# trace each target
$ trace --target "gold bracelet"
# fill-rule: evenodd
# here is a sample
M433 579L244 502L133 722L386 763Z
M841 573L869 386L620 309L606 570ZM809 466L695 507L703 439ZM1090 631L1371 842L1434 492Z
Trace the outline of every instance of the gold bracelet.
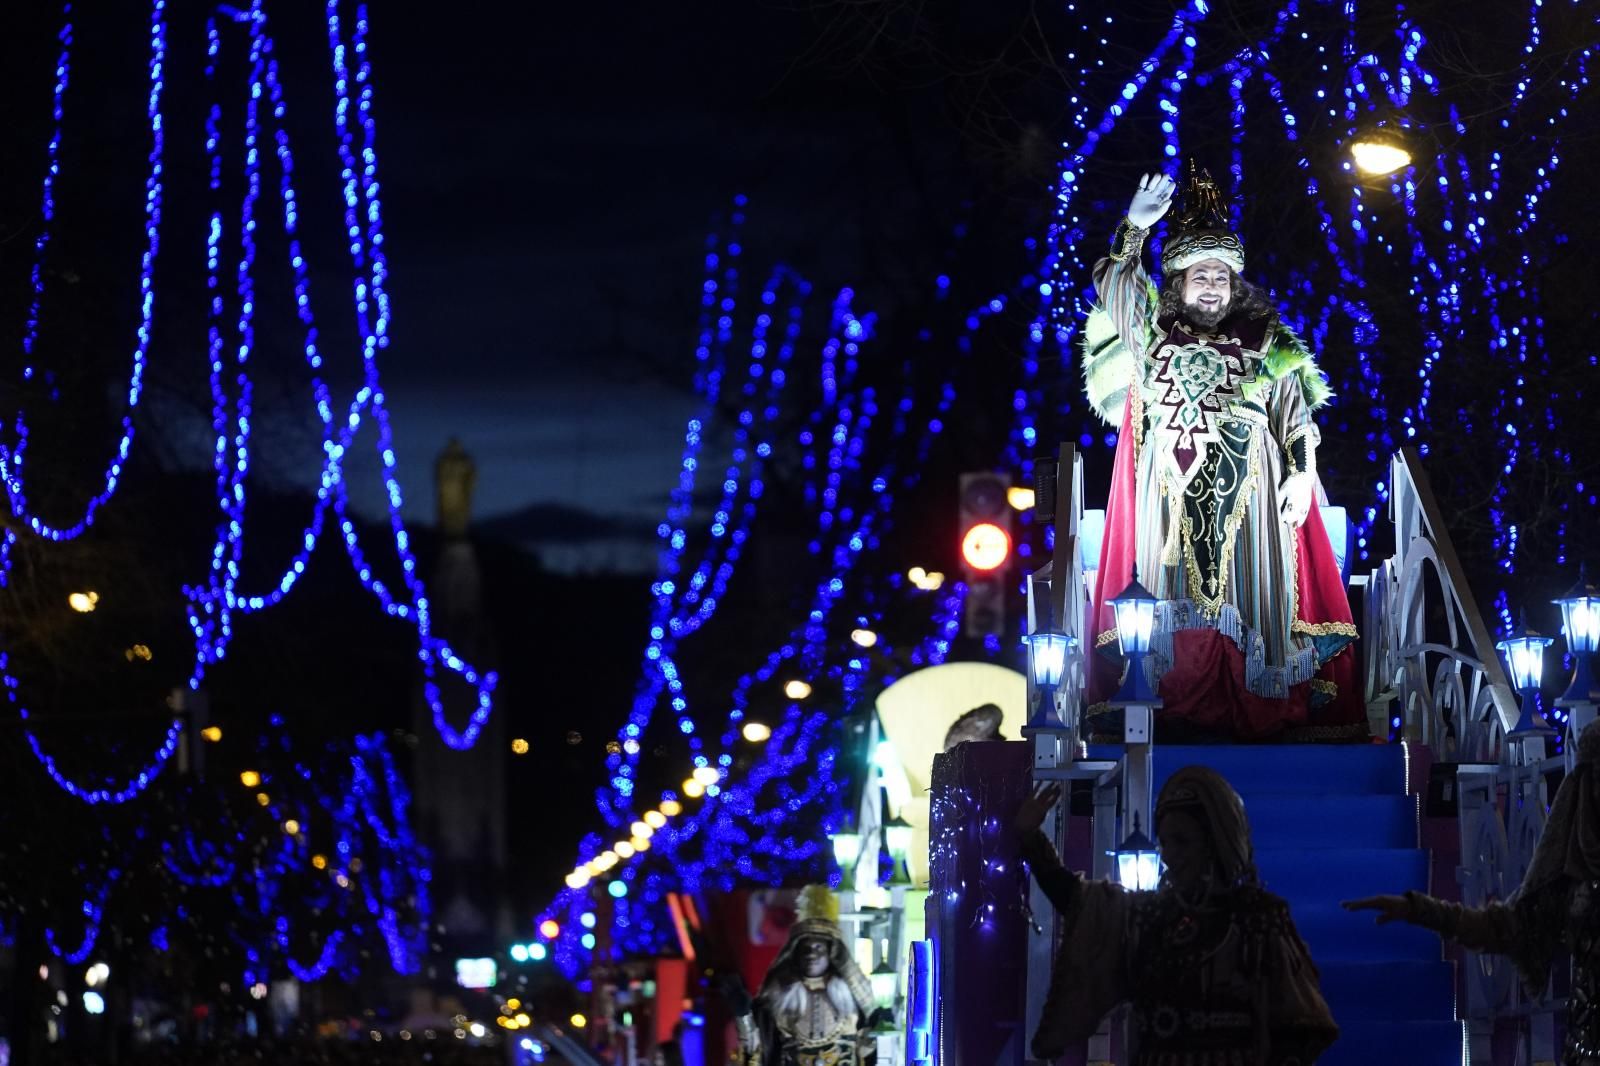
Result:
M1118 224L1118 235L1110 256L1114 262L1125 262L1131 259L1137 260L1142 252L1142 245L1149 231L1133 225L1125 216Z

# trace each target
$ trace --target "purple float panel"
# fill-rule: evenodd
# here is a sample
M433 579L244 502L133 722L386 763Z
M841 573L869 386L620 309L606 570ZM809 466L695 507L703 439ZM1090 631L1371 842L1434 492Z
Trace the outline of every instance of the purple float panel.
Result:
M937 992L932 1049L935 1066L1021 1066L1027 1044L1023 1021L1028 929L1027 880L1009 824L1017 808L1030 791L1031 748L1024 742L969 742L934 758L930 803L930 889L926 904L927 929L933 942L933 984Z

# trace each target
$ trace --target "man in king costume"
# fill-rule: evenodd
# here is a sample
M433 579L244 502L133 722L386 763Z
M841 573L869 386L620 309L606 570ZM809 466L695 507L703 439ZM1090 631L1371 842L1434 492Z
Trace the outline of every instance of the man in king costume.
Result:
M1357 636L1338 566L1316 507L1318 428L1311 417L1332 395L1307 346L1282 322L1263 292L1243 280L1244 244L1230 229L1218 187L1192 164L1183 209L1161 255L1165 286L1159 290L1141 265L1147 233L1170 208L1176 184L1162 174L1145 176L1093 277L1098 300L1084 327L1084 368L1088 400L1104 421L1120 427L1091 616L1090 720L1116 689L1121 669L1112 599L1137 578L1159 601L1149 657L1164 705L1157 720L1170 735L1199 732L1235 739L1359 740L1369 735L1351 646Z
M870 1028L879 1017L870 982L855 962L838 923L838 898L821 886L809 886L801 895L798 920L791 928L786 942L765 976L760 992L753 1001L736 978L727 990L741 1042L736 1066L870 1066L876 1059L876 1043Z

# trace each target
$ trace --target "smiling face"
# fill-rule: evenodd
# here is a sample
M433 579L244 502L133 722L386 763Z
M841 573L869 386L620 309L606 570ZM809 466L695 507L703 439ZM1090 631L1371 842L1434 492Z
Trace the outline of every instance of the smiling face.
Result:
M1183 888L1199 883L1211 872L1215 862L1209 838L1200 819L1188 810L1179 809L1170 811L1161 817L1157 832L1161 856L1167 868L1166 880L1176 888Z
M1228 313L1232 296L1232 272L1226 264L1217 259L1207 259L1188 267L1184 272L1182 294L1185 316L1196 327L1206 330L1214 329Z

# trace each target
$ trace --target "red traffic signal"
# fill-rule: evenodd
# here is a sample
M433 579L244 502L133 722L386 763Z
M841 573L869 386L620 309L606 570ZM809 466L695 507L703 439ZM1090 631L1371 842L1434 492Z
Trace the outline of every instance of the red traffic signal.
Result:
M962 539L961 552L963 562L974 571L988 573L1003 567L1009 558L1011 550L1011 537L1007 531L993 522L984 521L975 523L966 529Z

